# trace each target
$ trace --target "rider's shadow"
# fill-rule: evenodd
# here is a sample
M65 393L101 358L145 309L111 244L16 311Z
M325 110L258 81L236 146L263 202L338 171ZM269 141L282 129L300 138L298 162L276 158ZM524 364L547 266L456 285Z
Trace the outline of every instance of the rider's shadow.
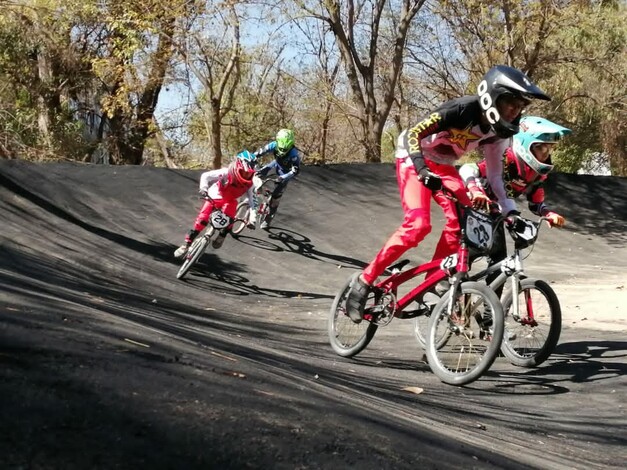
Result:
M232 263L227 263L220 260L218 256L213 255L209 255L205 253L192 269L189 274L184 280L187 284L204 290L210 289L214 291L230 295L240 296L257 295L276 298L287 298L310 299L333 298L333 295L322 294L313 292L293 291L282 289L273 289L266 287L262 287L251 283L250 279L243 275L246 269L240 268L234 269Z
M538 368L528 369L515 369L523 373L501 373L491 370L485 374L484 379L491 378L497 381L496 392L506 393L542 394L569 393L569 388L557 384L572 383L584 383L615 379L624 376L627 371L627 363L623 360L613 360L627 357L627 342L621 341L586 341L559 344L548 360ZM523 379L524 383L518 382Z
M251 246L255 248L264 250L269 251L278 252L285 251L281 246L269 241L259 238L251 236L243 235L239 235L234 238L239 242Z
M300 255L313 260L342 265L342 267L354 267L364 269L368 264L357 259L341 255L326 253L316 249L311 239L297 232L288 229L276 227L271 227L269 230L268 239L279 241L281 245L275 244L273 245L279 249L275 251L286 251Z
M627 355L627 341L584 341L580 342L571 342L559 344L551 356L547 365L533 371L547 375L553 375L557 374L568 376L567 380L576 383L584 383L610 379L623 376L627 373L627 363L624 359Z

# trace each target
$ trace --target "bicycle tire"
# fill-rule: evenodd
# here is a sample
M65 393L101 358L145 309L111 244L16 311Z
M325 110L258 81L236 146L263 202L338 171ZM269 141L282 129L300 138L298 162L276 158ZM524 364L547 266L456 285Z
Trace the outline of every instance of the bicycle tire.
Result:
M364 319L359 323L355 323L347 316L345 304L353 279L360 274L358 273L350 277L344 284L336 296L331 307L328 322L328 333L331 346L338 355L344 357L350 357L354 356L366 348L372 339L379 326Z
M430 313L419 316L413 319L414 329L413 327L414 334L421 348L425 350L427 349L427 342L431 312ZM450 336L451 332L450 331L442 334L436 343L436 348L440 348L444 346L447 342Z
M505 332L501 350L505 357L515 366L529 368L538 366L548 359L557 345L561 332L562 315L558 297L548 283L537 279L527 278L520 281L520 287L519 296L523 295L518 303L524 316L515 319L511 310L513 306L513 295L511 290L505 293L502 303L505 316ZM534 310L534 319L537 324L527 323L530 302L535 303ZM532 298L532 291L537 291L541 297ZM540 328L546 321L551 321L547 328ZM545 304L539 299L544 299Z
M416 338L421 348L426 349L428 333L429 329L430 314L421 315L413 319L413 331Z
M472 281L465 281L459 287L460 294L454 303L451 316L447 311L451 292L446 293L433 310L430 321L426 353L431 370L443 382L455 386L465 385L479 379L490 367L498 355L503 338L504 322L502 305L495 293L484 284ZM451 333L445 345L439 348L435 339L443 335L442 329L448 329ZM491 327L482 324L491 310Z
M246 201L242 201L237 204L236 215L231 229L231 233L234 237L238 235L245 229L249 219L250 204Z
M260 226L265 223L269 224L268 225L267 230L269 227L269 225L272 220L270 216L272 199L272 195L270 194L267 198L265 204L264 211L261 217L260 224Z
M199 237L193 242L188 251L186 255L183 263L177 274L177 279L182 279L188 273L191 268L198 260L204 252L209 242L210 238L213 233L213 227L209 233Z
M260 203L258 210L257 217L257 228L258 228L262 225L265 220L265 219L268 209L267 203L265 201Z

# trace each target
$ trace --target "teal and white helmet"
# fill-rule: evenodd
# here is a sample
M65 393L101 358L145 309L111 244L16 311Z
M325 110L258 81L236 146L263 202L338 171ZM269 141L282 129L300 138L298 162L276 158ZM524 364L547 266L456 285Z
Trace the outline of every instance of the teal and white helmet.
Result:
M545 175L552 171L553 166L548 159L548 163L542 163L535 158L531 150L531 145L535 143L557 143L564 137L571 134L571 130L561 126L541 117L528 116L521 119L520 124L520 131L513 136L513 150L516 157L540 175Z

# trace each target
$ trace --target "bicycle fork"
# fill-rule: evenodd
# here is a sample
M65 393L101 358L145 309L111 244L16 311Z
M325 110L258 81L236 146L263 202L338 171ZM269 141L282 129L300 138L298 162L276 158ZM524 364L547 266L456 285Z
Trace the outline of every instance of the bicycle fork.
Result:
M513 272L511 276L512 284L512 313L514 318L518 321L519 315L519 295L520 289L519 276L523 271L523 263L520 254L519 250L516 250L513 259L514 266L513 267Z
M455 271L449 279L452 280L451 285L447 308L447 313L450 318L453 313L453 308L458 294L460 283L461 285L462 280L466 278L468 273L469 255L469 251L465 244L462 244L459 249L458 254L458 261L455 267Z

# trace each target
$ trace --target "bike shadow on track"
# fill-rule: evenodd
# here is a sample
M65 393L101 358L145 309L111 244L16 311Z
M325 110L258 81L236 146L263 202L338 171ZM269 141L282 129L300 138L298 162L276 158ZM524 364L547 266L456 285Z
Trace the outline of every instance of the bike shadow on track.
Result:
M613 379L627 374L627 363L618 361L618 359L627 357L627 342L623 341L589 341L571 342L559 344L546 365L534 370L534 375L556 375L561 376L560 380L577 383L582 383Z
M561 393L570 393L571 389L563 384L587 383L602 381L616 381L627 374L627 364L617 361L627 355L627 342L619 341L587 341L563 343L558 346L547 362L536 368L519 368L509 365L507 370L499 371L499 361L479 380L486 382L491 382L493 387L491 391L496 393L515 394L537 394L541 395Z
M300 255L310 259L347 267L365 268L367 263L355 258L334 254L324 252L316 249L310 238L300 233L286 228L278 227L271 227L268 231L268 239L279 243L267 241L254 237L239 235L238 240L243 243L266 250L280 252L285 251Z
M209 289L230 295L241 296L256 295L277 298L322 299L333 299L332 295L301 291L297 291L264 287L251 283L250 279L243 275L246 270L235 271L231 263L221 261L218 256L205 253L182 282L194 287L202 289Z

